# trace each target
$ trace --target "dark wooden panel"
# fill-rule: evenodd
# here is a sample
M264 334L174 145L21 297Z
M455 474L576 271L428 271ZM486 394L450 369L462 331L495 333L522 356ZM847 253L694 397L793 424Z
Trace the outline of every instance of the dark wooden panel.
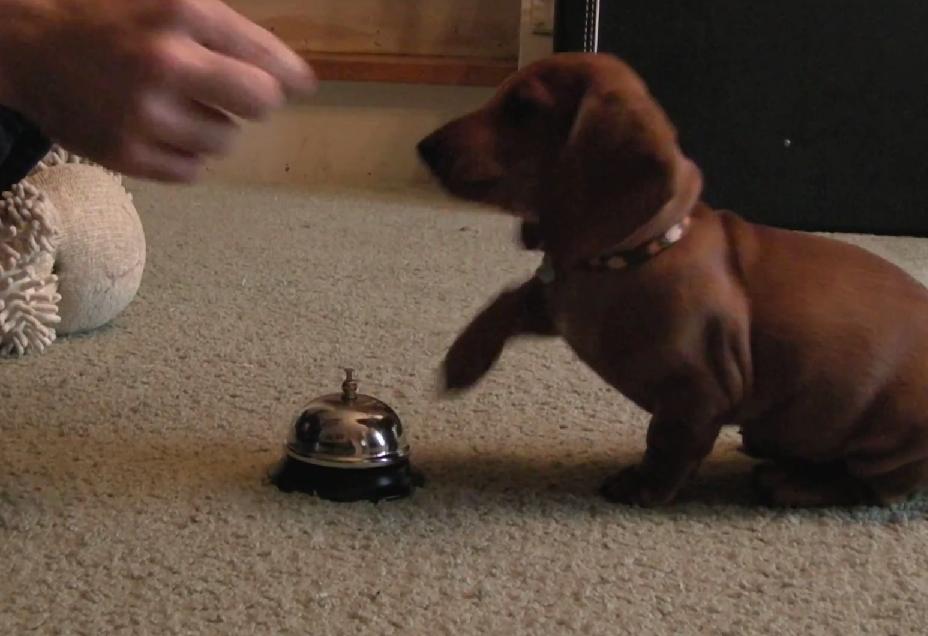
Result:
M496 86L517 68L517 60L497 60L480 58L460 57L336 54L328 53L302 52L303 56L313 67L320 79L339 81L364 81L467 86Z
M706 198L716 206L729 207L754 220L792 228L928 235L928 157L923 149L928 141L928 44L928 4L918 0L786 0L748 3L741 0L600 0L597 34L599 50L623 56L638 70L678 126L685 150L699 162L707 176ZM583 50L591 40L584 26L594 21L585 14L589 3L561 1L558 9L556 50Z

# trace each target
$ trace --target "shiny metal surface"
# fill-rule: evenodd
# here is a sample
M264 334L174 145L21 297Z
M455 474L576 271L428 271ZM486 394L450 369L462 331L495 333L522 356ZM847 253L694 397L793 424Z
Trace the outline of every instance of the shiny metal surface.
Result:
M341 393L325 395L313 400L294 418L286 453L295 460L322 466L345 468L370 468L388 466L403 460L409 455L409 447L400 418L391 407L376 398L359 393L352 369L347 369Z

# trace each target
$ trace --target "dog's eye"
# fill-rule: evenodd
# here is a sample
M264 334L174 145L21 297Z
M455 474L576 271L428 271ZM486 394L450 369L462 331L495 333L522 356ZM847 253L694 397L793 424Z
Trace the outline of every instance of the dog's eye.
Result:
M522 94L517 92L509 97L504 104L504 111L506 119L510 122L517 124L522 123L529 119L537 113L540 105L537 101L530 96Z
M506 96L502 106L502 113L507 123L518 126L526 123L554 106L554 96L544 83L535 78L530 78L513 87Z

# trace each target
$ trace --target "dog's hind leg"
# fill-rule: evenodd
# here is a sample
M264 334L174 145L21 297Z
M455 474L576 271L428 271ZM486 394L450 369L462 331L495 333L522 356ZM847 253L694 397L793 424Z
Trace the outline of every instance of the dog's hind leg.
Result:
M876 503L872 492L863 481L851 475L843 462L834 462L823 464L816 464L804 462L777 462L760 464L753 469L753 484L759 498L763 504L775 507L809 507L850 506Z
M861 476L852 462L850 469L844 461L825 464L795 463L764 463L755 467L753 475L754 485L762 502L768 505L788 507L816 507L868 505L873 506L889 506L903 502L928 489L928 460L919 460L902 465L888 472Z
M866 478L865 481L879 504L888 506L903 502L928 490L928 460L922 460L906 464L891 472L876 476Z

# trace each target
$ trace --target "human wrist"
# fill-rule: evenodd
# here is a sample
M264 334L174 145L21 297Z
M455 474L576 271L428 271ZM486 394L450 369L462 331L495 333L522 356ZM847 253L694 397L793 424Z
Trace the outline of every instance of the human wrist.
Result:
M7 71L5 59L0 59L0 105L6 108L23 114L24 107L21 92L17 90L11 73ZM0 52L0 56L4 56Z
M10 108L14 108L12 103L14 90L12 86L11 67L14 62L13 50L16 46L14 31L15 27L13 15L17 12L16 2L12 0L0 0L0 16L4 16L0 23L0 105Z
M0 77L0 104L12 109L22 111L25 106L23 102L23 87L18 85L17 77L21 78L32 64L31 56L35 53L33 44L41 37L41 28L47 20L48 0L0 0Z
M4 61L2 53L0 53L0 105L14 110L18 107L13 103L17 101L14 97L14 92L11 79L5 67Z

